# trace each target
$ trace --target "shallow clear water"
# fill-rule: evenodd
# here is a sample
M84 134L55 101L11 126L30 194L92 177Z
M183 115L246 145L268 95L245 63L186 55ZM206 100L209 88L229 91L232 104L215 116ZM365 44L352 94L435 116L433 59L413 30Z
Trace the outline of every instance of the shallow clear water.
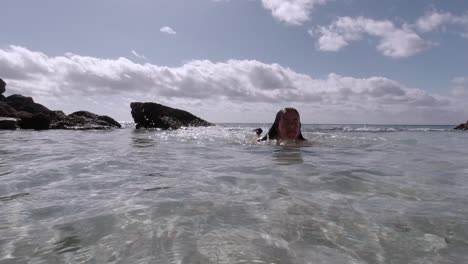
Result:
M168 131L124 129L108 131L0 131L0 263L314 263L468 263L468 133L458 132L442 126L377 126L303 125L304 136L312 142L303 146L283 146L255 143L252 129L259 126L266 130L268 125L242 124L222 124L215 127Z

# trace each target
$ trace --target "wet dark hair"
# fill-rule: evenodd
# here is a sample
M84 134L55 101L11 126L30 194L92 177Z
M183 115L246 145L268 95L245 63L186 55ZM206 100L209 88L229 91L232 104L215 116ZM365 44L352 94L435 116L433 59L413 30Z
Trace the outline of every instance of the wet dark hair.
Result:
M260 128L257 128L253 130L256 134L258 136L260 136L263 132L264 131Z
M259 140L259 141L272 140L279 139L279 122L283 115L288 112L294 112L298 114L299 117L299 113L295 108L289 107L280 110L276 115L275 121L274 122L266 135ZM297 138L299 140L306 140L303 136L300 129L301 129L301 124L299 121L299 134Z

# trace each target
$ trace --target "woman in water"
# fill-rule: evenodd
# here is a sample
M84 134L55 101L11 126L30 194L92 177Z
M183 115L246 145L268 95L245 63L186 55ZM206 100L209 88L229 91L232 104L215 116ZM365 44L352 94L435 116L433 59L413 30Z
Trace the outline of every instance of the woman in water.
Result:
M277 114L274 122L267 134L262 138L258 141L271 140L276 140L280 143L298 143L302 142L306 140L301 133L301 126L299 113L296 109L288 107L280 110Z

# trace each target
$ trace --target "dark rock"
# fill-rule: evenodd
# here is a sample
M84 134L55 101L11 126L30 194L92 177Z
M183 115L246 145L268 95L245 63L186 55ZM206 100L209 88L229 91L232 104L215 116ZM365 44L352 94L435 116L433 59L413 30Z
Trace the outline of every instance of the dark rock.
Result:
M1 78L0 81L0 101L2 101L6 98L5 97L3 94L5 91L6 84Z
M19 123L20 128L25 129L45 130L50 128L51 119L50 115L43 113L39 113L33 114L26 112L22 111L24 112L20 112L19 117L22 119Z
M50 125L50 116L43 113L38 113L34 114L29 112L24 111L20 111L15 113L17 118L19 118L18 124L21 129L30 129L41 130L48 129Z
M0 101L0 117L16 117L16 110L7 104L7 103Z
M65 119L67 115L62 111L51 111L53 112L52 117L52 121L58 121L62 119Z
M98 116L98 120L102 122L105 122L112 125L113 126L120 128L122 127L121 124L112 118L108 116L104 115L102 116Z
M81 111L75 112L69 115L64 117L62 116L63 112L59 111L56 111L56 115L60 117L53 121L51 125L51 129L75 129L79 130L94 129L100 129L121 128L121 124L111 118L107 116L101 116L85 111Z
M42 113L51 114L52 111L47 108L41 104L35 103L31 97L26 97L21 95L15 94L16 95L12 95L5 98L4 102L6 102L9 106L13 108L17 111L25 111L34 114L38 113Z
M67 116L63 111L52 111L40 104L34 102L32 98L16 94L6 97L1 95L5 90L6 83L0 78L0 117L11 117L19 119L16 124L23 129L34 129L38 130L49 129L98 129L121 128L121 125L113 119L107 116L101 116L85 111L79 111ZM0 127L0 129L9 129L11 126L9 122L7 126L5 123L5 128Z
M6 84L3 80L4 79L0 79L0 95L4 93L6 89L5 90Z
M33 114L25 111L19 111L15 113L16 117L20 119L27 119L32 118Z
M63 111L52 111L41 105L33 102L32 98L19 95L8 96L6 101L0 102L0 116L7 117L14 117L20 119L18 122L19 127L23 129L34 129L38 130L49 129L100 129L121 128L121 125L113 119L107 116L100 116L89 112L83 111L76 112L67 116Z
M0 130L14 130L18 128L17 119L13 118L8 118L0 117Z
M454 128L454 129L459 130L468 130L468 121L465 123L463 123Z
M165 106L160 104L148 102L144 103L138 102L134 102L130 105L131 109L131 113L137 128L150 128L173 129L177 129L184 126L186 127L191 126L211 126L212 124L186 111Z

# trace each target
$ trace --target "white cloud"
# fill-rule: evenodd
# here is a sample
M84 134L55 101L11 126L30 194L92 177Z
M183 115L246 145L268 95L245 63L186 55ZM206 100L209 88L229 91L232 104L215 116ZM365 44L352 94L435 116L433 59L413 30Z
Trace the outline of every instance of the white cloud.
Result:
M428 32L433 30L439 27L444 24L449 23L452 21L453 17L450 13L443 13L435 12L436 11L429 13L422 17L417 20L416 25L418 29L424 32Z
M270 10L273 17L278 20L287 24L292 25L301 25L310 20L310 15L313 9L318 5L323 5L334 0L261 0L262 5L265 9ZM228 2L231 0L211 0L214 2Z
M436 30L436 29L441 28L447 25L452 25L461 26L463 29L465 31L460 34L465 37L468 35L468 14L461 16L454 15L449 12L442 12L435 10L431 10L433 11L427 13L416 21L416 26L419 30L423 32L428 32Z
M461 97L468 98L468 88L463 87L459 86L454 88L451 90L452 95L457 97Z
M383 55L394 58L402 58L412 56L425 50L435 44L424 40L408 26L404 25L400 28L395 26L391 21L385 20L376 20L363 17L340 17L330 25L326 27L322 26L318 27L315 31L308 31L313 36L318 35L317 45L318 49L324 51L337 51L349 45L351 42L360 40L367 35L379 38L379 43L376 47Z
M134 50L131 50L131 53L136 57L140 59L142 59L146 60L146 57L145 56L138 53Z
M426 119L419 122L442 122L441 116L455 120L468 116L468 111L457 97L443 97L417 89L406 87L397 81L382 77L356 78L337 75L332 73L322 79L315 79L307 75L297 73L290 69L277 64L267 64L252 60L231 60L216 63L208 60L200 60L188 62L178 67L168 67L149 64L139 64L125 58L105 59L69 54L53 57L18 46L11 46L7 49L0 49L0 70L2 77L7 83L7 94L18 93L29 96L52 109L62 109L66 111L88 110L122 119L131 120L129 106L131 101L153 101L185 109L212 121L269 122L262 117L273 115L280 108L290 105L302 109L305 122L387 122L400 116L400 123L415 122L423 115Z
M468 87L468 77L457 77L452 80L452 81L454 84L461 85L467 85Z
M293 25L300 25L309 20L310 14L313 9L316 5L323 5L331 0L262 0L263 7L271 11L273 17L285 23Z
M176 30L175 32L171 27L167 26L165 26L161 28L160 31L160 32L165 33L170 35L174 35L176 34Z

